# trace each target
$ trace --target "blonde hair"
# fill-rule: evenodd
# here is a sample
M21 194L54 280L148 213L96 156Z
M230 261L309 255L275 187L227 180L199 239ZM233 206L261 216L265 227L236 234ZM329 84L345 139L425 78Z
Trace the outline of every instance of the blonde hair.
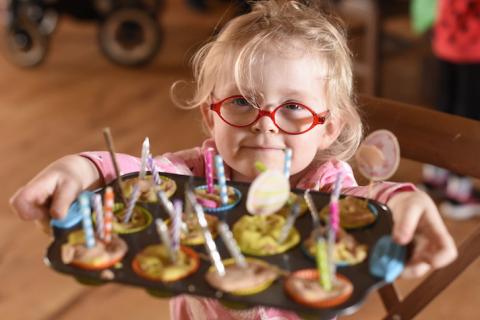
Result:
M210 104L215 85L227 69L233 67L234 79L239 90L246 97L256 96L254 78L255 66L265 58L265 54L270 50L287 53L293 47L298 49L300 43L302 52L318 57L326 69L326 99L332 120L341 120L343 126L337 140L326 150L317 155L318 160L338 159L346 160L352 157L362 137L362 123L354 101L351 54L347 44L344 28L338 19L323 12L318 8L306 5L294 0L272 0L268 1L255 1L251 12L237 17L228 22L214 39L203 46L194 56L192 61L196 88L193 98L184 104L178 102L174 94L175 83L172 87L172 97L175 103L183 108L194 108L204 104Z

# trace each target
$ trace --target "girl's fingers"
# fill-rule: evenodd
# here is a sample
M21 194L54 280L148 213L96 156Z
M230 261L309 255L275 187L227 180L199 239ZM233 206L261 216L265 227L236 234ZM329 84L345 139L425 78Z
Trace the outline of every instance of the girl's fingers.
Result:
M407 265L401 275L404 278L416 278L424 276L427 273L431 270L431 266L428 263L424 262L417 262L419 263L409 264Z
M430 229L429 241L430 241L433 248L430 252L428 261L435 269L443 267L449 264L455 260L458 254L455 242L448 232L444 232L438 231L442 229L432 226Z
M406 192L401 194L396 195L388 204L394 215L395 221L392 236L394 240L399 244L404 245L408 243L412 240L420 220L424 211L422 206L417 205L413 205L413 202L406 199L411 196Z
M66 216L68 210L70 206L75 200L81 190L81 186L77 183L71 180L66 180L59 183L56 188L52 198L50 209L51 216L56 219L61 219Z

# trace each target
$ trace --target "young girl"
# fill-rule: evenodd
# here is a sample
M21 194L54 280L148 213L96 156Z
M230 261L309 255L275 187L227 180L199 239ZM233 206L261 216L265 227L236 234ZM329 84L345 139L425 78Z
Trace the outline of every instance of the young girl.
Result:
M290 181L293 188L311 189L330 191L338 171L345 174L342 193L366 197L369 188L357 186L350 167L345 161L353 155L361 139L362 124L353 100L351 63L345 37L336 20L297 1L257 1L251 12L230 21L212 42L205 45L194 58L194 68L197 91L187 107L199 107L210 136L201 147L166 154L155 159L163 172L202 176L204 172L203 153L207 147L213 147L224 158L227 178L236 181L252 181L257 173L253 163L260 160L269 168L282 169L285 147L293 150ZM392 211L395 223L392 237L400 244L407 244L415 237L415 250L404 272L404 276L421 276L431 269L445 266L456 257L455 245L430 198L410 185L384 182L374 184L372 195L374 199L388 204ZM82 190L99 186L112 180L115 176L110 157L107 152L88 152L61 158L46 168L11 198L11 205L20 217L27 220L64 217L68 207ZM181 296L172 300L172 319L231 319L236 318L261 319L278 316L288 319L298 319L294 313L260 307L242 312L225 309L216 300ZM139 170L139 159L126 155L117 155L122 173Z

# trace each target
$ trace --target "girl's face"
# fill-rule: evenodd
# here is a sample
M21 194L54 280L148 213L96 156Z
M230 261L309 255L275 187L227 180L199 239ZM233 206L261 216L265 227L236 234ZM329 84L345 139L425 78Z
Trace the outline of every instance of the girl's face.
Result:
M328 148L338 136L340 126L334 123L329 119L322 125L318 125L306 133L295 135L286 134L278 129L270 117L265 116L249 126L240 128L234 127L226 123L214 112L210 110L208 105L204 105L201 109L207 126L216 144L218 151L225 161L232 169L232 178L237 181L252 181L258 173L254 165L256 161L261 161L270 169L283 170L284 160L284 148L291 148L293 152L291 171L292 178L299 174L309 166L313 161L317 151ZM265 58L263 63L256 68L255 82L256 92L261 93L260 97L254 98L260 108L271 111L276 107L287 102L296 102L308 106L316 113L327 111L329 107L326 103L325 96L325 73L317 59L304 55L297 57L287 57L271 54ZM216 84L213 94L213 102L217 102L228 97L241 94L235 83L233 73L225 76L225 81Z

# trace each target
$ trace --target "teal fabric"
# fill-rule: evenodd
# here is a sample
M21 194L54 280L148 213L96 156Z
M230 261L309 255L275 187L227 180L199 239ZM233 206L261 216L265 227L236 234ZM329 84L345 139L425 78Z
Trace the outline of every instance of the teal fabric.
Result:
M425 32L430 29L434 22L436 17L437 9L437 0L413 0L411 3L411 20L413 29L416 33L420 34Z

